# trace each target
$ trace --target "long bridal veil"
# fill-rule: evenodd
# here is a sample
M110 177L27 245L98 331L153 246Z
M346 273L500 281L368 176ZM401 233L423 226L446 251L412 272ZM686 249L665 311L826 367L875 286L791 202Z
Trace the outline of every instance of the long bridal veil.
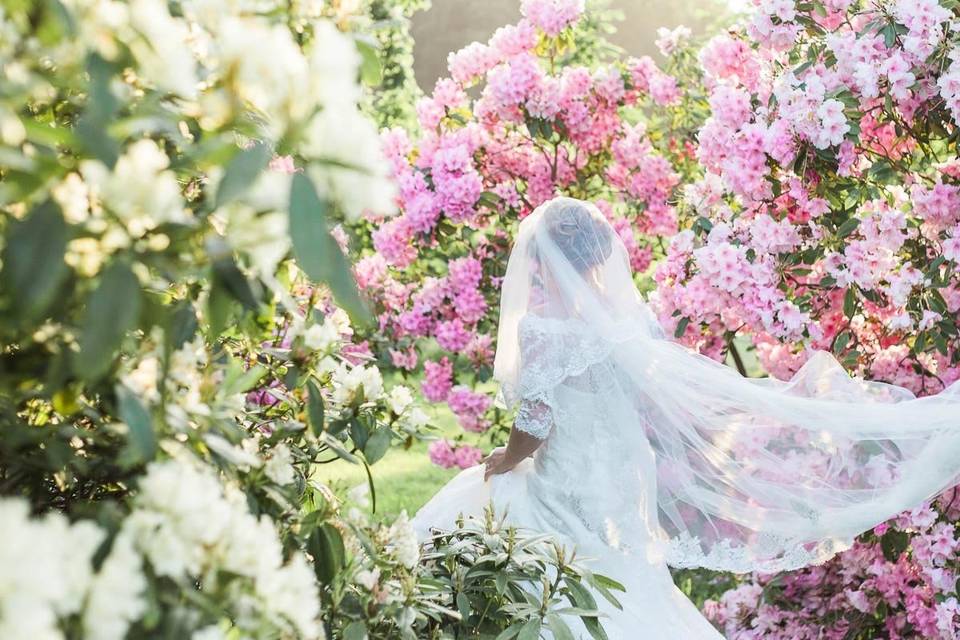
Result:
M667 340L634 284L625 248L594 205L561 197L544 204L522 222L504 281L495 374L508 405L543 393L544 375L528 376L521 361L520 320L527 313L579 320L589 336L587 353L553 355L581 367L610 358L619 373L609 384L622 386L632 406L618 417L616 428L645 438L655 453L656 473L647 474L642 451L623 450L624 473L644 473L647 487L655 483L658 548L668 564L745 572L786 570L820 562L849 546L856 535L944 490L957 480L960 466L960 383L935 396L917 399L905 388L850 378L831 355L818 351L789 382L744 378L734 370ZM576 208L590 209L591 216L572 215ZM539 389L525 382L536 379Z

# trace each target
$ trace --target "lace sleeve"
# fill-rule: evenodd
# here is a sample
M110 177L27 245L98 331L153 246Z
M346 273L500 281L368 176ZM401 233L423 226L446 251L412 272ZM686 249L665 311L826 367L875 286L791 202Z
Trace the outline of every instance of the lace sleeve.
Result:
M523 399L520 404L514 424L515 428L541 440L547 439L553 425L553 418L550 406L542 400L530 399Z

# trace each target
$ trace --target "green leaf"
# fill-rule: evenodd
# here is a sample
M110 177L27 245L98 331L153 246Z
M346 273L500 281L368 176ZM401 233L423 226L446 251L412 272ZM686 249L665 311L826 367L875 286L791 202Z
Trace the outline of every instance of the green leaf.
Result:
M69 271L64 259L68 238L68 229L59 207L52 201L46 201L35 209L24 221L12 222L2 256L3 269L0 275L4 288L8 289L13 298L13 313L22 318L29 319L40 317L54 300Z
M517 636L523 626L524 622L516 622L503 631L497 636L495 640L510 640Z
M593 617L582 617L581 621L594 640L609 640L608 636L597 618Z
M890 562L896 562L900 556L909 546L909 536L906 532L897 529L891 528L881 537L881 548L885 558Z
M226 328L229 320L234 308L235 302L233 298L223 285L218 284L214 280L207 302L207 338L211 341L216 341Z
M344 628L342 635L343 640L365 640L368 636L366 625L363 621L356 620L352 622Z
M373 464L382 458L389 449L392 441L392 435L391 431L388 427L382 426L377 429L369 438L364 447L364 456L369 464Z
M595 598L585 586L576 580L567 578L564 582L568 590L568 599L578 608L589 610L596 609L597 604Z
M75 374L88 382L96 381L109 370L126 333L137 325L142 301L139 281L128 263L116 260L102 272L97 288L88 299L82 325L80 348L73 361Z
M76 133L81 143L88 153L110 168L114 167L119 156L120 144L108 135L108 126L119 106L119 100L112 94L111 83L115 70L111 64L96 54L92 54L87 61L87 72L90 78L89 87L89 97L87 107L76 126Z
M328 204L320 199L310 178L303 174L296 174L292 179L290 205L290 230L294 255L300 268L314 281L326 283L330 288L338 304L344 308L355 322L366 324L369 318L369 313L360 297L347 260L329 232L326 221Z
M895 25L891 23L884 26L881 32L884 37L884 42L885 46L889 49L895 44L897 32L896 31Z
M151 415L139 398L123 385L117 385L115 389L118 405L117 409L119 416L128 427L129 431L127 450L135 462L140 463L150 462L154 457L156 452L156 440L153 428Z
M314 434L319 436L324 430L324 419L325 409L323 397L320 389L312 379L307 384L308 389L307 410L309 424Z
M254 388L266 374L268 370L265 366L258 364L235 376L228 376L221 384L222 393L229 395L247 392Z
M192 339L196 333L198 326L196 311L191 303L185 301L177 306L171 316L170 324L167 334L167 341L170 349L173 351L177 350Z
M552 633L555 640L576 640L570 628L562 618L554 613L548 613L545 618L548 627Z
M354 419L350 421L350 436L356 446L363 450L365 446L370 434L367 426L360 419Z
M319 436L319 439L339 457L342 459L354 464L358 464L361 462L359 458L344 448L343 443L329 433L324 433Z
M921 331L916 334L912 350L914 354L923 352L926 348L929 340L929 331Z
M851 335L849 332L845 331L837 335L837 336L834 342L832 351L836 354L839 354L843 352L849 342Z
M376 47L367 41L356 39L356 45L361 56L360 75L363 83L372 87L380 85L383 79L383 74L382 67Z
M847 289L844 296L843 307L844 315L848 318L853 318L857 310L857 297L855 288L852 287Z
M855 229L859 226L860 222L859 218L850 218L843 223L837 230L837 235L842 238L844 238L852 234Z
M251 283L240 270L232 256L227 256L214 260L213 265L213 276L214 284L220 286L247 309L255 311L259 308L259 303Z
M342 537L339 531L329 523L325 523L312 531L307 542L307 548L313 558L315 572L318 580L323 584L330 584L345 565L345 549Z
M601 574L594 574L593 577L597 586L606 589L622 592L626 592L626 587L618 581Z
M469 599L464 592L459 592L456 597L456 601L457 609L460 614L465 620L469 618L471 611L471 607Z
M674 333L675 338L681 338L684 334L690 322L690 317L683 317L678 323Z
M258 176L267 166L272 156L271 150L264 143L256 143L236 154L226 166L224 175L217 188L215 202L215 207L218 208L236 199L245 193L255 181Z
M521 629L517 637L520 640L539 640L542 621L537 617L526 622Z

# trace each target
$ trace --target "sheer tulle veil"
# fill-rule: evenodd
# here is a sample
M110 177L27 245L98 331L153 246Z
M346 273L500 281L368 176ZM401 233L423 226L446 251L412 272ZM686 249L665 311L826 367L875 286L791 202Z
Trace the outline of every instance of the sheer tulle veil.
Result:
M944 490L957 480L960 467L960 385L956 384L934 397L916 398L905 388L850 378L830 354L817 351L790 381L745 378L732 369L668 340L634 284L625 247L594 205L566 197L547 201L522 221L503 284L495 375L508 406L524 397L520 336L521 319L528 313L576 320L599 348L591 350L590 358L612 360L619 374L609 384L620 385L633 402L616 422L627 442L648 443L655 455L656 471L647 483L656 483L656 545L664 560L675 566L698 566L742 572L787 570L822 561L849 546L856 535ZM623 452L624 473L633 473L629 449ZM637 451L636 469L644 463Z

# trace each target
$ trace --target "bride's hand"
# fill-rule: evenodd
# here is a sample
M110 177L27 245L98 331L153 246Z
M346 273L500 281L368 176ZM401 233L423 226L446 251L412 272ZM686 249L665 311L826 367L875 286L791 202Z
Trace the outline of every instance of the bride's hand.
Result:
M504 473L512 469L513 465L508 464L505 454L505 448L501 447L493 450L485 460L484 481L488 480L492 475L496 475Z

